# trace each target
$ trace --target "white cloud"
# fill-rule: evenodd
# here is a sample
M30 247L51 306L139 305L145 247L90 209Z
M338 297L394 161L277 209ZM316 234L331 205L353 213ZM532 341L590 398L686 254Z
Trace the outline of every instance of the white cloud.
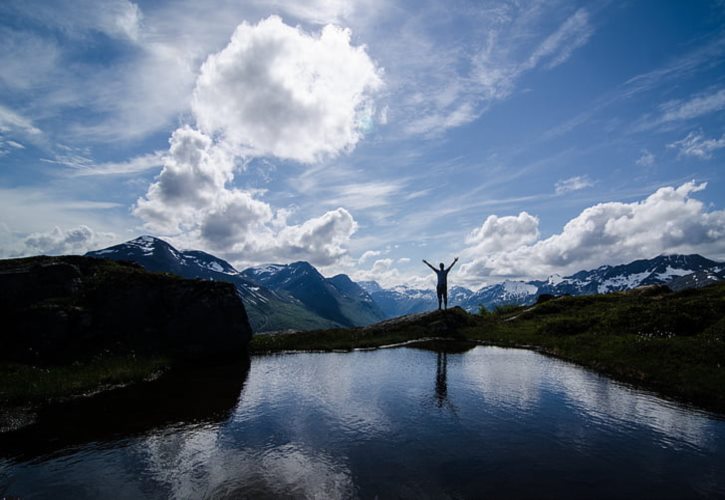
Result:
M365 263L367 261L372 258L380 255L382 253L379 251L373 250L369 250L364 252L358 260L358 263L361 264Z
M391 287L399 284L402 279L399 270L393 266L394 262L391 258L377 259L369 269L357 270L352 275L353 279L357 281L375 281L383 287Z
M369 182L359 182L351 184L341 184L337 182L327 187L319 189L319 193L324 195L324 203L327 205L338 205L343 204L352 209L364 210L371 208L389 205L396 194L398 194L404 186L404 181L389 180L384 182L373 181Z
M678 141L671 143L667 147L673 149L679 149L678 156L689 156L704 160L712 158L713 152L719 149L725 148L725 133L718 139L706 139L702 132L690 132L686 137Z
M465 242L471 246L464 255L469 256L483 253L498 252L532 243L539 238L539 219L525 212L521 212L518 216L509 216L499 217L495 215L488 216L482 225L471 232L466 238Z
M707 212L704 203L692 196L706 187L706 183L696 184L693 180L678 187L663 187L642 201L627 203L615 202L603 203L587 208L565 225L561 232L542 240L531 241L533 230L522 231L530 239L517 242L514 237L511 244L490 244L487 248L481 244L488 240L478 237L481 227L468 242L473 244L463 253L468 261L461 266L461 279L472 284L479 284L488 278L543 278L556 272L562 274L595 267L607 263L613 264L626 262L640 258L650 258L663 253L700 253L712 258L722 258L725 254L725 210ZM511 220L498 231L492 230L488 239L506 241L507 235L515 234L518 226ZM526 221L531 217L521 214L518 218Z
M562 194L587 188L593 186L593 182L586 176L577 176L557 181L555 185L555 194Z
M97 232L85 225L81 225L75 228L64 230L56 226L52 231L40 233L33 233L22 240L22 247L16 252L16 256L25 255L41 255L82 254L86 252L111 245L116 239L116 235L112 233Z
M725 89L711 90L694 95L687 99L677 99L666 102L659 106L659 112L658 116L654 116L649 115L642 118L635 126L635 130L647 130L662 126L666 126L678 122L691 120L712 113L721 111L725 109Z
M635 162L637 165L646 167L651 166L655 163L655 156L651 152L646 149L643 149L639 158Z
M31 234L50 234L55 226L62 229L64 234L71 230L67 228L91 227L96 235L111 234L121 228L130 227L132 223L125 207L115 202L63 197L53 190L25 188L0 188L0 255L7 256L24 255L32 253L22 242Z
M520 71L531 69L539 65L543 60L546 69L554 68L567 60L575 50L586 44L593 32L587 11L584 9L580 9L572 15L553 33L546 38L534 51L526 62L521 65Z
M0 82L9 89L29 90L46 81L49 75L55 75L55 68L59 64L60 50L55 43L34 34L4 27L0 27L0 36L3 40L3 44L0 44L0 66L4 69L0 74ZM27 63L32 60L32 64Z
M148 24L138 5L126 0L112 0L101 2L90 0L0 5L0 17L5 13L22 21L23 30L5 28L0 34L8 43L0 46L0 63L5 70L0 78L14 101L31 103L32 116L43 124L43 130L61 142L72 142L80 138L86 141L112 142L142 138L164 126L168 126L177 115L186 109L201 55L196 50L199 40L189 40L187 33L167 32L162 19L155 18ZM110 58L88 58L88 50L95 49L95 38L101 34L104 44L113 44Z
M13 140L7 139L0 134L0 156L4 156L14 150L20 150L25 149L25 146Z
M169 153L163 157L163 169L145 195L137 201L133 211L152 232L169 236L188 245L209 248L238 263L248 264L278 260L307 260L322 267L332 265L347 256L347 244L358 224L345 208L339 207L297 224L288 224L289 209L274 210L267 202L258 199L259 192L239 190L233 186L235 174L242 166L239 161L262 155L307 162L313 162L351 149L361 137L360 118L372 109L371 95L381 84L379 72L362 47L350 46L350 32L328 24L317 36L286 25L273 15L255 25L240 24L226 47L208 58L202 67L194 92L192 108L199 129L186 126L177 129L170 139Z
M157 168L163 165L163 153L161 150L151 153L138 156L125 161L116 162L96 163L86 156L74 154L59 154L55 155L54 159L41 159L43 161L62 165L71 168L69 175L78 177L85 176L124 175L137 173L152 169Z
M685 101L677 100L668 102L662 106L663 113L660 119L661 123L675 121L692 119L707 114L725 109L725 88L715 92L709 93L702 93L691 98Z
M481 27L480 32L486 33L485 40L471 40L448 45L429 39L425 34L425 29L417 26L405 27L399 35L406 45L397 49L401 54L396 62L396 70L407 76L406 81L415 83L414 88L405 88L408 83L403 83L399 100L390 111L394 120L402 110L407 116L405 130L411 134L439 134L447 129L463 125L481 116L492 103L505 99L512 94L522 76L537 68L552 69L568 60L575 51L586 44L594 31L586 9L580 9L564 18L553 31L550 27L552 14L559 15L538 5L509 3L481 8L479 12L467 11L468 17L474 17ZM433 9L436 24L450 16ZM410 56L414 54L426 54L425 58Z
M29 135L33 136L41 134L41 130L36 127L31 120L4 106L0 105L0 132L7 133L19 133L25 135Z
M407 257L401 257L403 258L399 258L397 262L400 264L406 264L411 262L411 259Z
M349 31L332 25L325 26L317 37L285 24L279 17L272 16L254 25L244 23L237 27L228 45L220 52L209 57L203 65L193 94L192 108L200 128L209 135L220 134L224 139L236 145L250 148L255 155L268 155L310 163L325 157L332 157L355 146L362 134L362 123L373 111L372 95L382 84L380 72L367 54L364 46L351 46Z
M36 2L24 4L20 7L11 5L5 7L11 11L16 10L13 14L22 16L40 24L60 30L64 35L74 37L84 37L88 32L99 31L110 37L114 38L135 40L138 36L139 26L143 17L138 5L127 0L107 0L100 2L93 0L61 0L49 3Z
M319 217L310 219L299 225L287 226L278 233L277 254L285 256L289 259L296 258L305 258L323 266L331 264L348 254L345 245L357 228L357 224L350 213L342 207L328 212Z
M145 195L137 201L132 213L144 221L145 227L153 233L168 236L186 246L208 248L238 263L251 264L274 261L307 260L316 265L327 266L347 255L346 244L358 227L350 212L341 207L296 225L286 223L291 211L284 209L275 211L269 204L256 198L257 193L231 187L236 166L234 154L225 143L216 143L200 131L185 126L174 131L170 141L169 153L164 157L164 167Z

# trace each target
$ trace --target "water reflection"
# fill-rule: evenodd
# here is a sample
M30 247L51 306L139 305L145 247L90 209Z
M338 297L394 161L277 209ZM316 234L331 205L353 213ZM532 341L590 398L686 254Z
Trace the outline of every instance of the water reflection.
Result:
M292 497L300 498L403 497L430 498L459 497L582 498L639 497L675 498L725 495L725 479L721 474L725 456L725 422L709 415L688 410L568 364L524 350L421 345L416 349L391 349L367 352L279 355L253 358L251 371L215 373L187 392L169 387L167 401L182 401L190 408L169 411L165 419L142 417L131 399L112 402L116 418L103 411L88 419L144 420L145 424L115 426L116 438L104 433L73 439L61 454L15 453L12 459L0 459L0 495L71 497L157 498ZM64 416L53 433L49 428L37 436L26 434L27 440L68 440L63 435L73 422ZM218 389L220 398L209 398Z
M441 409L448 402L447 375L447 353L443 352L438 352L437 355L436 382L435 390L437 406Z
M34 424L17 431L0 435L0 457L11 457L17 459L29 459L45 455L69 452L90 442L96 446L153 432L160 428L191 425L203 425L225 421L237 406L251 364L247 359L237 364L176 372L165 375L155 382L132 386L101 394L91 398L72 400L51 408L41 409Z

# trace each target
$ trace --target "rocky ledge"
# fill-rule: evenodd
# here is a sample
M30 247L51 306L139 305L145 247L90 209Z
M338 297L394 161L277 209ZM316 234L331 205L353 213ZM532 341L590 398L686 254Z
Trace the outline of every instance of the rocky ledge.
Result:
M237 357L245 352L252 335L245 308L233 285L228 283L181 279L170 275L148 272L134 264L77 256L47 257L0 260L0 312L4 324L0 334L0 360L37 364L75 361L102 353L146 353L163 354L175 359L194 361Z

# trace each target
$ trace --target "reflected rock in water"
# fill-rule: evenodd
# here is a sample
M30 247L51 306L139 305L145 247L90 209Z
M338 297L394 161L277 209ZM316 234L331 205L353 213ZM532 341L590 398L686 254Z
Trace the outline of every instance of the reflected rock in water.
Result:
M239 363L231 365L203 367L170 372L154 382L143 383L102 393L92 397L72 400L39 410L36 421L32 424L19 430L0 435L0 457L26 460L45 455L64 452L91 442L101 444L144 435L167 427L184 424L199 425L218 423L227 420L238 404L249 372L250 362L246 359Z

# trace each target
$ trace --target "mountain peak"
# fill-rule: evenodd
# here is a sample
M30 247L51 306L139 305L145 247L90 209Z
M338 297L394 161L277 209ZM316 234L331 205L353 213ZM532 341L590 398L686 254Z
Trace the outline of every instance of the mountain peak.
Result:
M178 259L179 253L180 252L169 243L159 238L148 235L141 235L141 236L111 248L122 247L130 247L139 249L146 255L151 255L157 252L166 252L171 254Z
M299 271L307 272L311 272L318 273L317 269L308 262L306 261L297 261L292 263L291 263L286 266L294 271L292 272L301 272Z
M369 280L371 281L359 281L357 284L367 292L371 294L373 293L382 291L383 289L377 281Z

